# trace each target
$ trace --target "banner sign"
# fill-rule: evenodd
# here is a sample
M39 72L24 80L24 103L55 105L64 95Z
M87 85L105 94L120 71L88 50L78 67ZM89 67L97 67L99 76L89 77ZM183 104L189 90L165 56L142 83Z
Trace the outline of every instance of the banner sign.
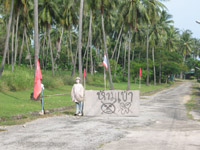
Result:
M107 90L103 91L90 90L86 90L85 92L84 111L84 116L102 116L100 115L109 116L138 116L139 114L139 105L140 107L139 101L139 97L140 93L139 90L131 90L127 91L119 90Z

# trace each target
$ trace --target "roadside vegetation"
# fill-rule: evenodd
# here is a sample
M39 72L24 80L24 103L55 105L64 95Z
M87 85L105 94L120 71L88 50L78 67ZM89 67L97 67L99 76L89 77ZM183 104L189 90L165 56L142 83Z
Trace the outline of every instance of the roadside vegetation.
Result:
M33 81L32 71L25 67L17 67L16 71L12 74L9 67L4 70L6 75L0 82L7 88L1 88L0 91L0 125L22 123L39 117L38 112L41 111L41 101L30 100L30 96L33 90ZM71 100L70 94L72 86L74 83L74 78L71 78L70 71L64 71L56 72L54 78L50 73L50 71L42 71L43 77L42 81L45 87L44 92L44 107L47 112L48 110L48 115L45 116L50 116L54 114L67 113L71 114L74 110L74 104ZM87 75L86 90L104 90L104 81L103 74L96 74L92 76L91 75ZM147 92L160 90L169 86L171 84L166 84L156 85L150 84L148 87L142 79L141 90L141 94L150 94ZM127 82L114 82L115 89L126 90ZM139 81L132 81L130 87L131 90L139 90ZM24 74L22 79L21 74ZM109 89L109 83L107 89Z
M100 90L104 90L104 68L102 64L105 55L107 59L108 69L105 71L107 76L107 89L137 90L139 87L139 71L141 67L142 73L141 92L142 94L161 89L173 83L175 77L182 79L185 77L192 79L196 78L200 80L200 63L198 59L199 54L200 40L192 37L192 32L188 30L181 31L173 26L173 19L162 2L165 1L155 0L79 0L36 0L32 1L28 0L0 0L0 60L1 64L0 71L0 124L6 120L12 120L12 116L23 114L20 118L30 118L23 115L25 114L41 110L41 106L40 101L34 101L30 100L30 96L33 91L35 67L37 58L39 58L43 78L42 82L45 86L44 95L45 109L50 110L61 107L73 105L70 99L70 92L76 76L83 77L83 69L87 71L86 89Z
M185 105L187 109L187 114L190 119L194 119L194 118L191 113L192 112L194 112L200 115L200 83L199 83L195 81L194 80L194 84L193 84L191 97L190 99Z

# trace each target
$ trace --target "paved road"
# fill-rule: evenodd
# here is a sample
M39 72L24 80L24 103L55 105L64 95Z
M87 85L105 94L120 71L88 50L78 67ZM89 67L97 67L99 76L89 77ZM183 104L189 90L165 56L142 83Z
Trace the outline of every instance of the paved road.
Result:
M141 113L139 117L78 117L63 115L65 116L58 116L40 119L21 125L7 127L8 131L4 132L0 132L0 150L30 150L34 149L45 150L97 150L95 149L104 150L148 150L200 150L200 122L188 120L186 116L186 111L183 103L191 92L192 82L183 82L182 84L176 87L168 89L149 97L141 97Z

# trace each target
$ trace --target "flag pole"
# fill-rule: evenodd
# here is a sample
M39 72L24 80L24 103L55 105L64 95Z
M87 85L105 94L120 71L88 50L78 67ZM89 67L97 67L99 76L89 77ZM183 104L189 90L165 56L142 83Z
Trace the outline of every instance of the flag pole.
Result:
M139 77L139 90L141 87L141 77Z
M86 70L84 68L84 88L86 91Z
M84 76L84 89L86 89L86 85L85 78Z
M44 115L45 111L44 113L44 107L43 94L44 86L45 85L41 84L41 88L42 92L41 90L42 98L41 102L42 104L42 110L40 114L40 115Z
M105 91L106 89L106 71L104 66L104 81Z
M139 72L139 90L141 87L141 83L142 71L140 67Z
M43 87L42 89L42 114L44 114L44 109L43 96Z

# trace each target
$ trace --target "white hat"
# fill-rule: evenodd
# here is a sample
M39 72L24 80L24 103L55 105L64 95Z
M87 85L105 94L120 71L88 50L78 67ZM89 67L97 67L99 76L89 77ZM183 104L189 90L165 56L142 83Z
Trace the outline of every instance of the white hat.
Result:
M75 81L76 80L81 80L80 77L76 77Z

